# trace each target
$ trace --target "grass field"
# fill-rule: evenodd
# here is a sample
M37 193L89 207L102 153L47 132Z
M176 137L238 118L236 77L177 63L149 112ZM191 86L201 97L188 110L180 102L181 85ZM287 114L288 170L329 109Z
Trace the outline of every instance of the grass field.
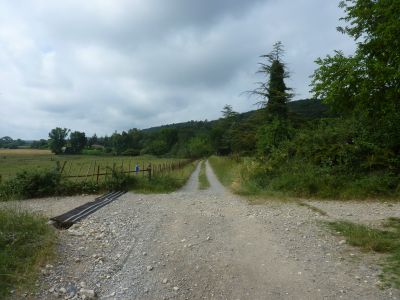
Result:
M112 169L114 165L117 168L123 168L124 171L134 170L136 164L138 163L141 170L145 169L150 163L155 166L171 163L180 161L177 159L162 159L151 156L140 156L136 157L118 156L100 156L78 155L55 155L47 150L21 149L0 149L0 175L3 181L13 177L18 172L25 170L50 170L56 168L58 162L61 167L64 166L63 175L67 176L86 175L95 174L98 170L102 173L105 173L107 169Z

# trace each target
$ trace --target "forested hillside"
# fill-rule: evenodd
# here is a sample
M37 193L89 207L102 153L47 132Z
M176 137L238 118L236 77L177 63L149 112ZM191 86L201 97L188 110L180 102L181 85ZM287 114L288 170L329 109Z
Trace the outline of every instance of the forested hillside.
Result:
M49 145L43 140L32 143L32 148L42 148L48 146L57 154L61 153L76 154L81 153L103 155L125 155L134 156L142 154L149 154L161 156L187 157L192 158L204 157L212 154L227 155L233 154L243 156L256 155L257 136L260 125L264 123L265 115L265 109L260 109L243 113L237 113L227 104L222 110L220 119L211 121L192 121L174 124L170 124L141 130L135 128L120 133L116 132L110 136L98 137L97 135L87 138L85 132L71 132L67 129L57 128L52 130L49 135ZM309 121L324 118L331 116L326 105L319 100L306 99L288 102L289 117L296 128L302 127Z

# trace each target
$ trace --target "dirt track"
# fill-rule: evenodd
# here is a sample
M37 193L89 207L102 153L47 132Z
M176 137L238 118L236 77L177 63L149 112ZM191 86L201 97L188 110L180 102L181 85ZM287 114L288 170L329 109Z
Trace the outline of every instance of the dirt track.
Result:
M271 202L265 205L248 205L245 200L228 192L218 181L207 164L207 174L212 188L201 192L197 188L198 167L184 189L175 193L159 195L141 195L129 193L74 226L69 231L60 231L59 260L43 270L40 292L35 297L39 299L58 299L63 298L80 299L79 292L81 286L96 292L100 299L400 299L398 290L379 290L379 269L371 258L342 243L319 225L319 221L330 219L295 203Z

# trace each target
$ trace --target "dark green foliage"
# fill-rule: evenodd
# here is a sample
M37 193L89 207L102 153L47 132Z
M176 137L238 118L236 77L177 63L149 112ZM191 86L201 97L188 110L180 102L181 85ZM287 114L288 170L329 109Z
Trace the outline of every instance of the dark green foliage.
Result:
M190 159L191 158L197 158L206 157L212 154L213 150L209 138L206 136L198 136L193 138L188 141L188 146L187 146Z
M140 150L136 149L132 149L130 148L126 150L121 153L121 155L126 156L136 156L140 155Z
M340 2L347 15L342 19L347 22L348 26L338 29L358 41L356 53L352 56L345 56L341 51L336 51L334 55L316 61L319 66L313 76L313 89L315 95L331 105L333 109L340 113L355 118L360 124L359 130L364 143L369 144L371 148L381 148L383 152L390 152L395 156L400 156L400 54L398 50L400 45L400 2L396 0L379 1L367 0L349 0ZM400 173L400 164L395 167Z
M295 196L305 196L329 198L364 198L380 196L394 197L400 193L400 179L394 170L398 160L392 153L382 152L381 148L373 147L369 144L364 142L358 128L358 123L350 119L337 119L335 120L323 120L308 128L304 128L293 132L293 138L284 140L276 147L269 147L268 158L260 163L258 167L251 171L246 181L256 186L258 190L280 191Z
M47 149L49 148L48 141L43 139L41 139L37 141L33 141L30 146L33 149Z
M0 148L4 148L15 149L22 146L27 146L28 143L26 141L22 141L21 139L14 140L10 137L9 136L5 136L5 137L0 138Z
M61 174L57 171L22 171L24 172L17 173L16 177L9 183L13 188L14 192L18 198L31 198L47 196L55 194L58 186L61 180Z
M58 154L62 153L62 149L66 144L66 139L70 130L66 128L61 128L57 127L57 128L51 130L49 134L49 147L52 152L56 154Z
M228 119L226 120L232 119L238 116L238 113L234 111L231 105L226 104L221 112L224 119Z
M269 54L263 55L260 57L267 59L267 63L260 63L260 68L258 72L265 76L267 82L260 82L259 87L251 93L260 96L263 99L259 102L267 109L267 115L270 119L276 117L286 119L287 117L287 103L292 96L289 92L291 89L287 87L284 81L288 76L285 65L282 60L284 54L283 45L280 41L274 44L273 49Z
M102 190L106 190L104 186L88 181L73 182L62 178L58 170L56 169L52 171L43 170L39 171L25 171L17 173L16 177L0 184L0 201L4 201L18 199L24 199L62 195L73 195L81 193L96 193Z
M105 187L110 191L126 191L130 188L134 187L137 181L137 179L133 176L129 176L129 174L124 173L122 169L116 168L115 169L109 168L109 172L111 173L111 176L107 177L105 183Z
M324 118L335 117L335 115L329 111L329 107L320 100L316 99L308 99L306 100L298 100L289 102L288 105L289 118L291 119L292 123L297 123L311 120L316 119Z
M319 67L314 73L312 86L315 95L329 105L335 113L335 118L312 122L299 118L290 112L289 116L295 130L287 123L282 123L285 114L276 107L268 108L271 95L279 99L279 94L270 93L270 88L284 88L284 82L276 79L281 78L284 73L284 68L272 62L280 60L269 57L270 64L262 65L261 71L271 75L268 84L264 84L256 92L268 99L267 116L268 123L259 129L257 137L257 149L261 159L250 168L244 166L240 180L242 189L251 193L270 192L277 192L295 196L333 198L365 198L381 196L396 197L400 195L400 57L398 49L400 44L399 1L348 0L340 2L347 15L344 19L349 25L338 30L349 35L358 41L356 53L352 56L346 56L339 50L332 56L316 60ZM272 69L277 76L272 84ZM271 117L272 111L276 112L277 120ZM274 53L280 53L278 47Z
M70 137L70 148L71 154L79 154L84 148L86 146L87 140L86 136L84 132L74 131L76 132L71 132Z
M47 219L24 212L12 210L6 210L0 209L0 298L3 299L10 295L10 290L18 290L32 288L37 277L38 265L53 255L53 250L56 238L53 228L46 224Z
M105 155L109 154L106 151L106 149L83 149L81 154L88 155L93 155L98 156ZM113 149L110 149L110 153L112 150Z
M210 153L225 155L233 153L244 155L254 155L256 151L256 137L260 125L265 124L265 109L238 114L230 105L225 105L222 111L222 118L214 121L193 121L156 127L142 130L134 129L120 133L115 132L111 137L102 137L92 136L88 142L89 148L82 150L82 154L93 154L97 155L108 154L116 154L133 156L138 154L150 154L162 156L189 157L199 157L206 156ZM317 100L302 100L288 103L289 113L289 118L295 120L296 126L300 126L306 120L318 118L326 114L327 107ZM198 151L193 147L197 142L202 148ZM102 145L104 149L93 149Z
M78 181L62 180L56 189L54 196L55 195L62 196L69 196L81 194L94 194L102 192L106 190L103 184L97 184L96 182L90 181ZM53 195L49 195L49 196L53 196Z
M258 130L257 139L257 154L261 157L267 157L274 149L279 147L281 143L287 140L291 137L291 126L289 122L285 119L274 117L270 122L263 126Z

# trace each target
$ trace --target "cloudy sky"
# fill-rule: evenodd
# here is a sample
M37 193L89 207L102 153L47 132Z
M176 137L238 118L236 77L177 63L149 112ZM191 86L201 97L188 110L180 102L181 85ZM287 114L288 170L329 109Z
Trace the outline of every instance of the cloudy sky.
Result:
M337 6L338 0L124 0L59 1L49 0L0 0L0 137L8 135L14 138L33 139L46 138L49 130L57 126L102 135L135 127L141 129L168 123L219 118L223 105L231 104L236 111L242 112L254 109L257 99L249 98L241 92L255 88L254 82L263 78L255 74L260 55L269 52L276 41L282 41L286 50L285 60L291 73L287 85L295 89L296 99L309 97L309 77L315 68L314 60L337 49L352 53L354 43L336 31L342 12Z

